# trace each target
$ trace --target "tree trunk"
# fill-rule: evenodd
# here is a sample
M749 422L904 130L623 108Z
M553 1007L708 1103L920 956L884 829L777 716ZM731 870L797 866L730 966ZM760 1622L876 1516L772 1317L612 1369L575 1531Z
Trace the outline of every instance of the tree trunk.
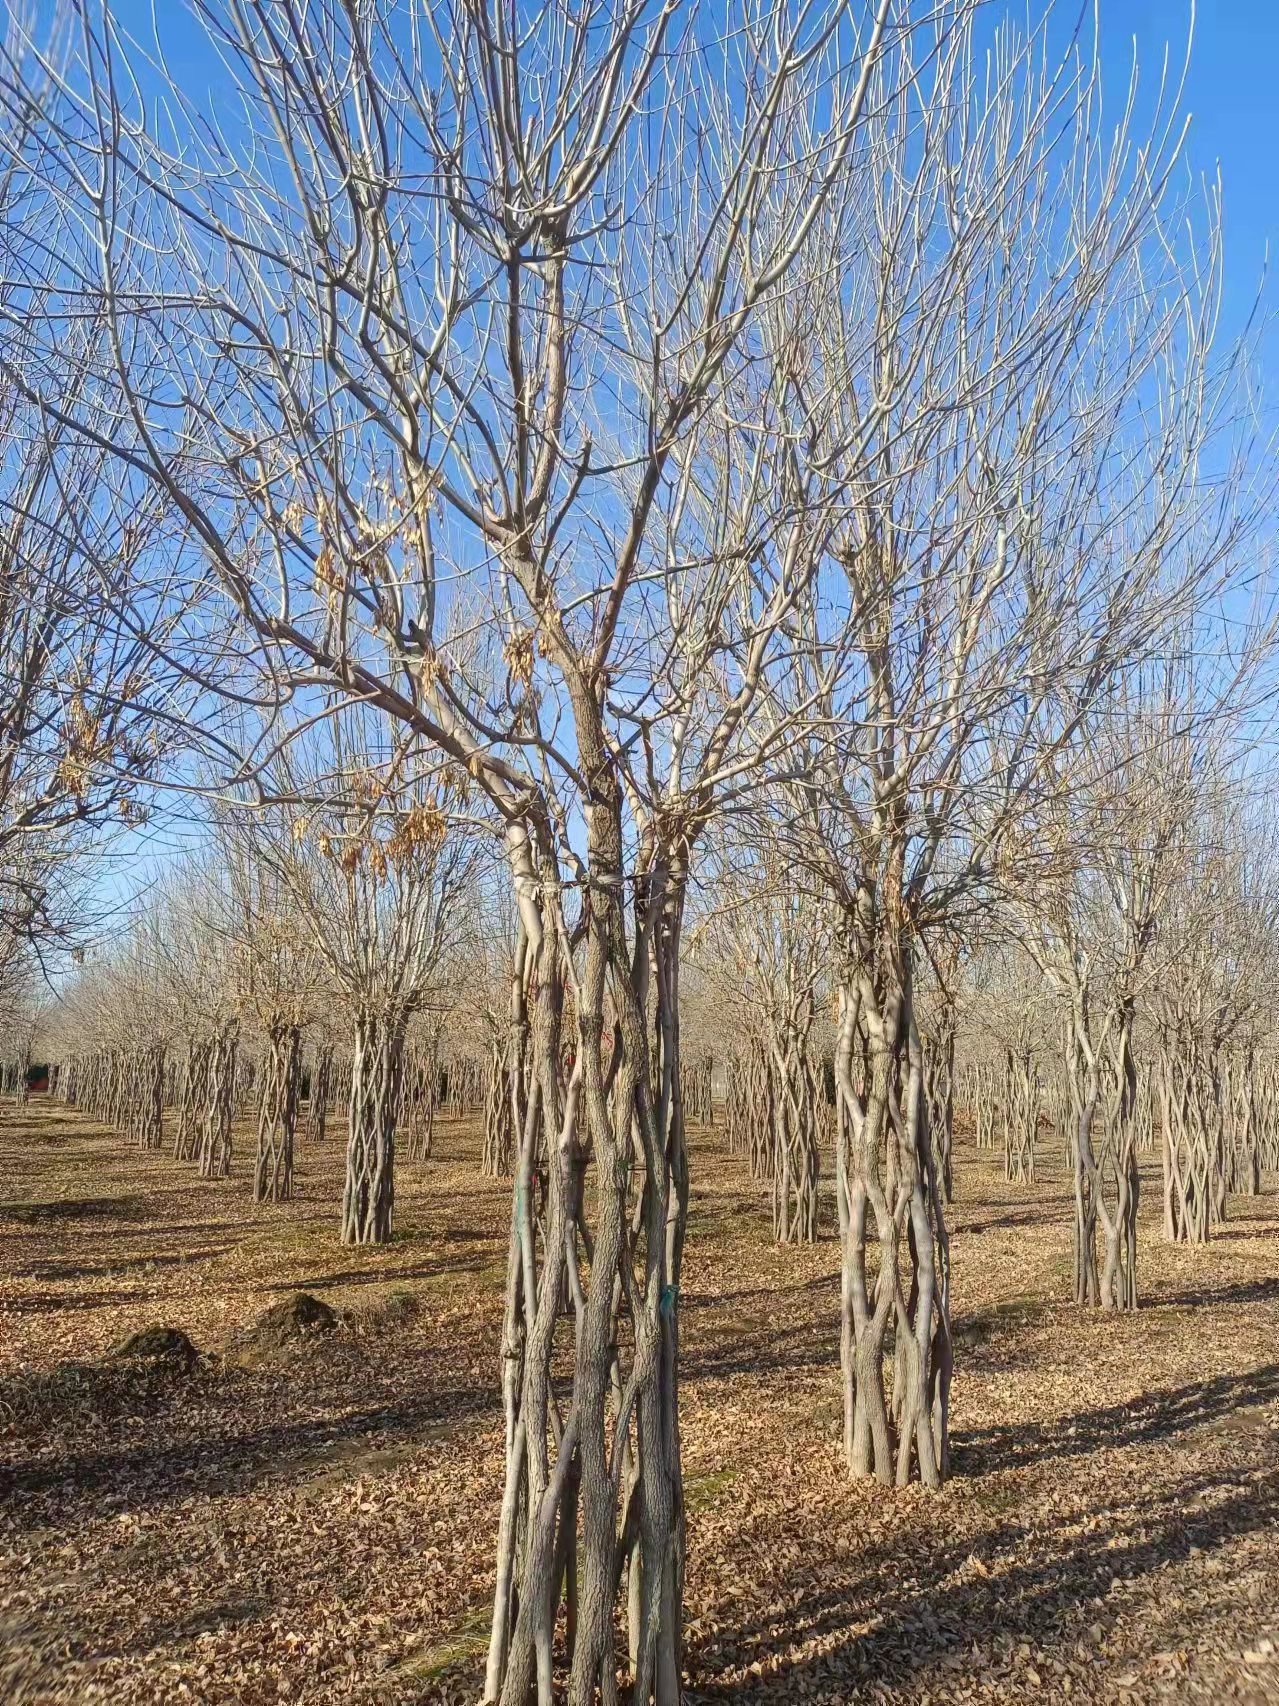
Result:
M924 1040L925 1088L933 1164L945 1204L953 1202L954 1069L956 1030L954 1005L949 1000L944 1004L937 1028Z
M1040 1098L1039 1076L1028 1047L1015 1052L1011 1047L1007 1053L1004 1104L1005 1158L1005 1177L1009 1182L1029 1183L1035 1180L1036 1151Z
M844 1393L844 1449L850 1472L904 1485L916 1472L925 1485L938 1486L949 1470L948 1410L952 1360L949 1314L949 1250L941 1190L933 1160L923 1083L923 1051L914 1017L910 957L903 933L876 916L872 894L861 887L848 928L850 956L839 977L840 1013L834 1076L840 1101L838 1179L847 1200L841 1206L841 1365ZM890 1327L896 1340L892 1411L886 1399L885 1367ZM880 1250L873 1282L868 1272L868 1242L872 1229ZM855 1078L854 1061L859 1037L866 1051L865 1074Z
M523 889L512 1034L527 1037L529 1072L516 1167L501 1368L507 1455L485 1699L509 1706L552 1706L553 1643L560 1606L565 1607L569 1706L618 1702L615 1612L623 1590L629 1610L630 1702L676 1706L680 1692L684 1525L678 1420L679 1285L688 1189L679 1070L678 965L685 873L655 858L634 887L634 950L628 940L623 895L619 804L602 765L589 836L590 875L580 976L564 962L545 889L532 881ZM550 1379L557 1320L570 1320L574 1343L572 1390L565 1410ZM563 981L572 976L576 1035L563 1048ZM539 848L551 892L559 894L548 839ZM594 1162L594 1215L588 1224L584 1172ZM605 1047L605 1007L614 1020Z
M1164 1232L1169 1241L1194 1245L1207 1244L1214 1226L1224 1215L1224 1138L1220 1080L1214 1065L1194 1038L1167 1040L1160 1056L1160 1099L1163 1130Z
M210 1045L205 1090L205 1101L200 1130L199 1173L202 1178L221 1178L229 1175L232 1155L232 1124L236 1087L238 1026L233 1024L223 1029Z
M1131 1001L1124 1001L1104 1027L1105 1049L1095 1040L1086 994L1075 1001L1067 1037L1067 1072L1075 1130L1074 1161L1074 1296L1076 1304L1130 1312L1138 1307L1136 1272L1139 1173L1136 1159L1134 1109L1136 1076L1131 1047L1133 1016ZM1102 1244L1098 1265L1098 1234Z
M745 1086L746 1068L742 1055L730 1055L725 1063L726 1094L724 1122L727 1147L730 1154L747 1156L750 1148L748 1129L749 1116Z
M322 1142L326 1133L327 1115L333 1088L334 1070L334 1051L331 1043L322 1043L317 1047L313 1066L306 1121L307 1138Z
M818 1088L801 1039L793 1025L788 1023L771 1046L774 1172L772 1184L773 1232L778 1243L813 1243L817 1234L819 1162L819 1115Z
M341 1234L343 1244L377 1244L390 1240L393 1220L395 1139L401 1098L405 1015L394 1011L366 1012L357 1015L349 1110L349 1127Z
M990 1149L994 1147L994 1137L997 1115L997 1103L995 1069L993 1064L985 1063L977 1067L974 1080L974 1094L973 1107L976 1143L979 1149Z
M433 1038L426 1044L407 1044L404 1049L401 1088L401 1121L405 1135L407 1159L415 1164L429 1160L432 1150L437 1087L439 1074L435 1042Z
M489 1076L485 1097L485 1126L481 1173L489 1177L510 1177L514 1170L517 1145L517 1132L522 1129L522 1113L526 1098L523 1062L523 1039L511 1039L509 1025L505 1033L493 1031ZM518 1068L512 1069L511 1062L513 1048L519 1050ZM518 1070L518 1085L513 1081L513 1070Z
M268 1051L261 1076L261 1092L258 1113L258 1133L254 1188L254 1201L282 1201L292 1198L294 1147L300 1082L301 1044L299 1026L285 1021L273 1021L268 1028Z
M751 1177L771 1183L777 1163L773 1099L773 1081L765 1045L757 1039L753 1039L745 1063L743 1088L746 1113L748 1151Z
M156 1152L163 1147L163 1109L165 1070L165 1050L163 1045L154 1045L139 1052L136 1089L137 1107L136 1139L140 1148Z
M201 1146L201 1118L207 1103L210 1059L213 1045L206 1041L192 1039L188 1045L181 1084L177 1125L172 1153L175 1160L188 1162L198 1158Z
M25 1107L29 1100L29 1077L31 1061L31 1045L27 1043L22 1046L15 1065L13 1085L15 1102L20 1107Z
M689 1123L706 1126L714 1126L712 1095L713 1073L713 1062L710 1056L704 1056L697 1060L681 1063L681 1094L686 1119Z

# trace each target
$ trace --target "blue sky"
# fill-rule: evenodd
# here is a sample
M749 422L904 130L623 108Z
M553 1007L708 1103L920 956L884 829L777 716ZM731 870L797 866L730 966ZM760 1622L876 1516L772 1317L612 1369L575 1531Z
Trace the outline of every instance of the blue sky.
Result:
M1272 274L1279 263L1279 0L1199 0L1185 105L1193 116L1188 158L1196 170L1211 176L1220 160L1225 186L1226 292L1225 334L1238 332L1252 308L1269 243ZM1100 0L1103 58L1112 114L1125 88L1135 40L1146 91L1156 83L1165 42L1173 43L1173 60L1179 68L1192 12L1190 0ZM200 30L186 18L184 0L110 0L122 25L144 41L152 39L155 18L175 75L197 100L220 76ZM155 847L144 834L125 838L107 886L116 893L129 893L152 861ZM1272 411L1279 398L1279 320L1266 337L1263 349L1263 387ZM1057 0L1057 17L1065 28L1091 0ZM1042 15L1044 0L1008 0L1017 14L1035 19ZM1266 294L1272 315L1279 309L1279 282L1272 277ZM1003 12L1005 0L991 0L991 18ZM169 841L179 827L171 824L162 840ZM40 0L51 10L55 0Z
M1269 241L1272 271L1279 266L1279 3L1275 0L1198 0L1186 104L1193 117L1190 146L1194 167L1209 174L1220 160L1225 188L1225 217L1227 310L1236 330L1251 309ZM1165 40L1183 45L1191 15L1189 0L1101 0L1105 62L1113 80L1122 77L1129 63L1134 38L1145 76L1154 76ZM1279 354L1279 337L1268 338L1269 354ZM1273 280L1266 291L1273 309L1276 300Z
M1156 78L1165 43L1172 42L1178 65L1194 11L1194 44L1186 104L1193 116L1190 157L1197 170L1211 174L1220 160L1225 181L1228 314L1235 330L1252 308L1268 242L1279 266L1279 0L1200 0L1192 9L1191 0L1100 0L1104 61L1113 98L1123 92L1135 40L1146 87ZM184 0L112 0L117 18L143 40L152 39L156 19L174 71L193 93L218 76L201 31L186 18ZM1062 22L1091 7L1092 0L1056 0ZM1011 0L1014 11L1041 17L1045 0ZM992 15L1003 11L1003 0L992 0ZM1278 335L1268 342L1279 358Z

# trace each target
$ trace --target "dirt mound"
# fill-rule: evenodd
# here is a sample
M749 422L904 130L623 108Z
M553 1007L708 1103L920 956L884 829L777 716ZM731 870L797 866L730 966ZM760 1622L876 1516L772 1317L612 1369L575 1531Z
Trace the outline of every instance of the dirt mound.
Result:
M109 1354L109 1360L135 1360L140 1359L163 1362L176 1367L193 1368L199 1358L199 1352L191 1340L180 1329L158 1325L145 1328L133 1333Z
M187 1337L176 1329L155 1327L136 1332L99 1362L63 1361L46 1370L24 1371L0 1379L0 1427L11 1427L19 1434L32 1429L55 1430L105 1422L120 1414L153 1412L170 1401L180 1380L195 1371L200 1353Z
M338 1316L329 1305L309 1294L299 1292L271 1306L244 1336L244 1343L263 1349L277 1349L308 1336L331 1331L338 1325Z

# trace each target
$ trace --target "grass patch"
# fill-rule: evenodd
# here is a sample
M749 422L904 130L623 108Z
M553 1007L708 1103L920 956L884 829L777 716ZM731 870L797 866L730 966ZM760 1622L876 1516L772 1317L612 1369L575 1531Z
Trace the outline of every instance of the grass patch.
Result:
M721 1495L729 1491L739 1480L738 1472L728 1467L702 1474L688 1476L685 1481L684 1490L685 1509L691 1516L710 1510L718 1501Z
M1025 1487L988 1476L968 1480L967 1490L973 1504L982 1510L1000 1516L1024 1509L1026 1502Z
M457 1667L472 1663L485 1655L488 1646L490 1609L487 1605L471 1607L444 1637L397 1667L396 1675L420 1681L438 1681Z
M365 1330L380 1330L405 1325L420 1315L423 1303L417 1291L403 1284L391 1285L379 1298L357 1304L349 1313L354 1325Z
M956 1344L961 1347L975 1347L989 1340L1003 1327L1035 1324L1043 1319L1051 1307L1043 1298L1026 1294L1010 1299L1001 1300L984 1309L961 1317L954 1324L952 1331Z

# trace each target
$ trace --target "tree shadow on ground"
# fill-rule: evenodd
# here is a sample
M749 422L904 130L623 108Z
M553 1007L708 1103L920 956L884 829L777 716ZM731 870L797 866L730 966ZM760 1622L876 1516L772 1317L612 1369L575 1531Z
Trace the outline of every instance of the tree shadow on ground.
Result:
M492 1254L481 1252L472 1255L455 1257L450 1260L398 1267L381 1264L375 1267L342 1269L327 1273L304 1275L265 1285L255 1282L252 1289L268 1293L322 1290L337 1286L374 1286L418 1280L427 1281L450 1275L473 1274L487 1269L493 1261Z
M425 1373L410 1380L411 1390L353 1409L299 1419L270 1420L248 1428L235 1426L243 1410L259 1385L251 1378L206 1373L183 1386L181 1406L172 1406L190 1431L166 1446L104 1443L103 1448L0 1470L0 1499L14 1528L69 1527L121 1510L154 1510L195 1495L231 1497L268 1484L297 1482L331 1464L333 1452L355 1440L380 1447L391 1441L418 1441L462 1425L493 1409L496 1395L488 1384L451 1385ZM431 1360L445 1360L442 1352L429 1354Z
M175 1612L169 1607L140 1600L125 1635L108 1639L91 1651L85 1651L77 1626L74 1606L60 1607L40 1619L7 1628L0 1621L0 1641L7 1648L13 1663L24 1664L48 1686L59 1685L58 1698L81 1698L69 1691L78 1686L66 1663L73 1656L92 1667L104 1659L165 1653L193 1642L202 1635L239 1628L270 1615L276 1604L263 1593L253 1593L230 1599L216 1599ZM0 1686L5 1682L4 1671L0 1668ZM14 1700L31 1698L19 1693Z
M823 1321L815 1325L812 1331L800 1334L793 1324L761 1331L751 1329L708 1345L690 1349L681 1358L682 1377L690 1380L727 1378L745 1373L795 1372L800 1370L836 1366L838 1359L838 1336L834 1328Z
M823 1273L816 1276L777 1286L758 1286L729 1291L682 1291L680 1302L682 1312L699 1311L731 1310L745 1304L758 1304L772 1311L776 1310L782 1298L806 1294L838 1294L839 1276L834 1273Z
M1279 1489L1279 1466L1265 1471L1263 1483L1240 1488L1215 1471L1184 1478L1153 1506L1139 1501L1118 1515L1112 1508L1092 1510L1092 1532L1075 1535L1080 1513L1037 1526L1011 1521L977 1559L971 1539L949 1544L939 1535L925 1556L914 1551L906 1562L895 1540L827 1558L807 1558L803 1567L760 1583L769 1603L756 1616L743 1618L731 1603L717 1609L714 1620L727 1632L698 1636L686 1656L693 1683L687 1702L809 1699L841 1703L875 1686L931 1685L949 1670L992 1672L972 1649L991 1644L1007 1655L1019 1641L1065 1652L1082 1638L1104 1636L1144 1576L1269 1527ZM760 1678L715 1680L714 1671L739 1671L788 1643L822 1642L822 1651L785 1659Z
M84 1220L145 1220L154 1218L154 1201L133 1195L86 1198L59 1198L46 1201L30 1202L0 1202L0 1219L35 1226L54 1222Z
M1263 1302L1279 1302L1279 1276L1213 1287L1209 1285L1166 1295L1156 1295L1150 1300L1154 1307L1196 1307L1207 1304L1217 1305L1248 1304Z
M151 1300L146 1291L118 1289L103 1289L89 1292L60 1292L30 1293L8 1298L5 1304L5 1311L15 1316L31 1316L43 1314L79 1313L136 1304L145 1304Z
M986 1217L963 1221L955 1218L950 1228L951 1236L980 1236L992 1231L1037 1225L1041 1225L1056 1217L1058 1204L1051 1204L1015 1209Z
M218 1259L234 1249L230 1243L208 1249L154 1254L141 1253L77 1262L53 1259L32 1260L15 1270L18 1278L52 1282L112 1278L131 1272L189 1266Z
M1177 1388L1151 1391L1132 1401L1056 1417L1047 1422L1028 1422L957 1432L952 1438L952 1459L956 1474L976 1475L1089 1454L1098 1450L1165 1440L1199 1427L1224 1421L1243 1409L1279 1401L1279 1365L1271 1363L1242 1376L1222 1376Z

